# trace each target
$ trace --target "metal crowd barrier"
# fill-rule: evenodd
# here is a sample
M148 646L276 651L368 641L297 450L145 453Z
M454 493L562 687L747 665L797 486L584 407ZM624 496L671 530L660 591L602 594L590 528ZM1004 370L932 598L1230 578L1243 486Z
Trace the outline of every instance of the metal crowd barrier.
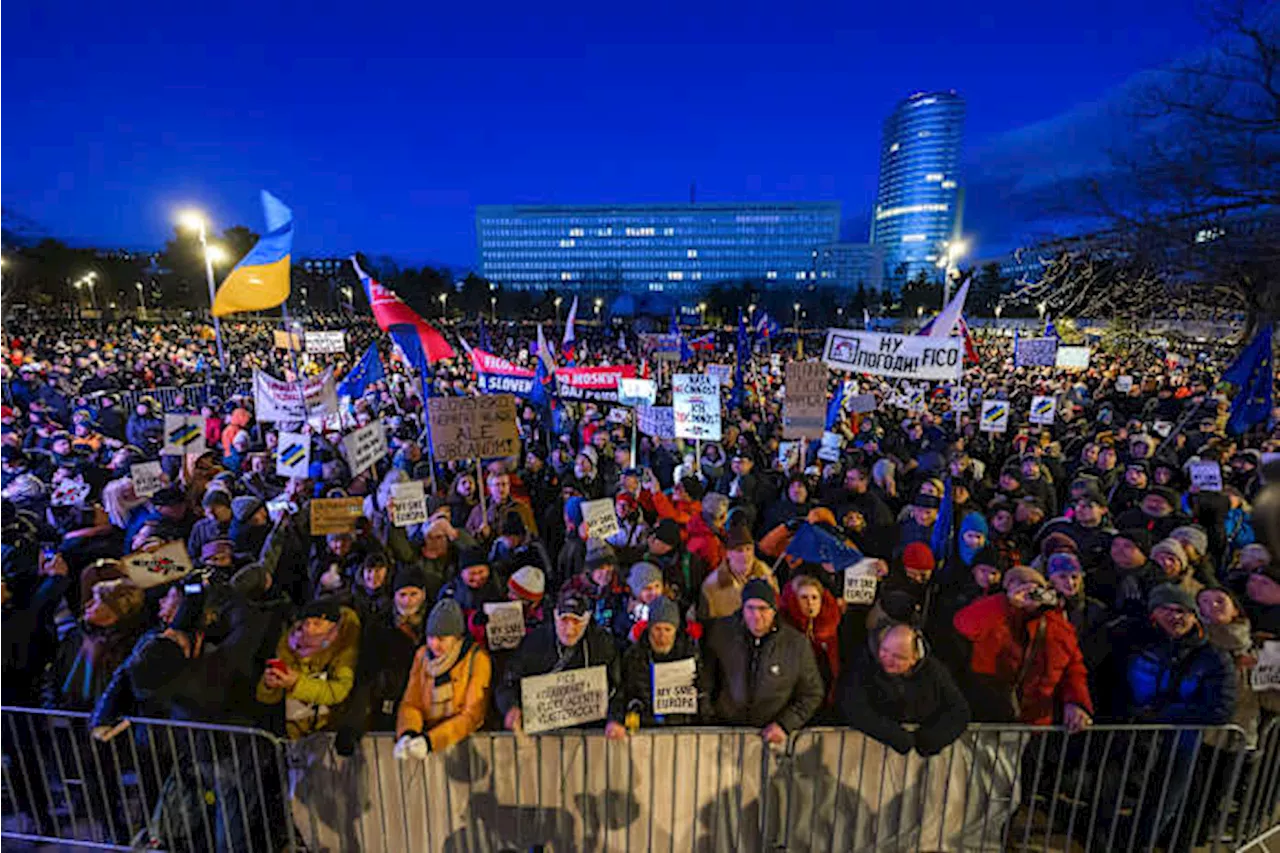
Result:
M1280 825L1280 723L1270 720L1252 751L1239 727L1099 726L1070 737L1062 729L976 725L936 756L902 755L854 730L813 728L797 733L783 750L766 749L755 730L712 728L657 730L612 743L599 730L574 730L532 737L484 732L424 761L394 759L392 735L367 735L351 757L338 756L327 734L289 743L257 730L141 719L105 745L91 738L84 714L4 708L3 838L132 850L136 844L177 851L389 851L393 850L500 851L546 845L557 851L767 851L1241 850Z

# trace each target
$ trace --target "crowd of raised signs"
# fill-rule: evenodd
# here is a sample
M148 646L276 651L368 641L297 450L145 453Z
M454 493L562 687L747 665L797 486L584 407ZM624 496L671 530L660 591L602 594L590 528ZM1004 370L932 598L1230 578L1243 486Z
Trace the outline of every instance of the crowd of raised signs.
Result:
M423 383L370 323L346 317L307 317L308 328L346 331L343 353L296 353L272 348L269 323L224 323L224 340L241 395L160 402L147 389L220 381L214 340L202 324L80 324L8 314L4 331L3 484L4 704L90 710L96 736L110 738L126 715L255 725L294 739L331 731L345 755L369 732L395 732L397 758L422 760L483 728L536 732L572 726L602 727L611 739L666 725L750 726L775 745L808 724L850 725L904 753L937 754L975 721L1062 724L1074 732L1096 723L1240 724L1250 740L1280 705L1280 565L1254 507L1280 439L1265 421L1236 436L1225 431L1232 390L1217 381L1239 346L1169 337L1119 348L1094 340L1063 363L1015 367L1012 335L978 333L976 358L950 383L848 374L822 363L822 337L757 339L716 331L685 352L646 352L631 327L578 327L575 366L627 365L626 378L652 381L637 401L603 378L574 399L559 398L554 381L518 398L483 394L468 346L524 377L539 358L532 324L443 327L460 357L435 363ZM384 373L353 400L335 391L371 342Z

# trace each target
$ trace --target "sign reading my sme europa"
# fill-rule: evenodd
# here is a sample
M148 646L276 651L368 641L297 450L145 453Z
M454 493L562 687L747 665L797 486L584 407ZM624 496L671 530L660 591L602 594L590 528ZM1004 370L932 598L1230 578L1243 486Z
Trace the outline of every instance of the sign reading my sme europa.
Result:
M960 338L933 337L869 332L840 329L829 329L823 359L830 368L890 377L942 381L955 381L961 376L963 365L963 344Z
M512 456L519 453L520 441L517 428L515 399L510 394L469 397L434 397L427 399L434 452L437 458L445 461Z

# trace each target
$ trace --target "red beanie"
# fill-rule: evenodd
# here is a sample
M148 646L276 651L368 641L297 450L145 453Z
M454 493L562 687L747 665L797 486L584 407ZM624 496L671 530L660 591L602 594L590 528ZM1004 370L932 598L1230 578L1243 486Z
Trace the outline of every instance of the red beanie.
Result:
M905 546L902 556L902 561L904 568L917 571L933 571L936 566L935 558L929 546L921 541L913 541Z

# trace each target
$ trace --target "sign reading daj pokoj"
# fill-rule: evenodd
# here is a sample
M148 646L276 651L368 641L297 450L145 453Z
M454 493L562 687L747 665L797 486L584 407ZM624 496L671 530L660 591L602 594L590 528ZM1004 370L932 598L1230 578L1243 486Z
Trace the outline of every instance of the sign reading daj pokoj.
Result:
M517 427L515 399L510 395L501 394L472 397L433 397L428 400L429 417L435 456L443 461L512 456L519 453L520 443Z
M962 339L835 329L829 329L822 359L833 369L853 371L882 376L926 380L955 381L961 376L964 355Z
M675 437L719 441L721 437L720 385L716 378L705 374L675 374L672 378Z
M521 678L521 700L524 732L531 734L573 726L604 719L608 709L608 688L606 667L602 665Z

